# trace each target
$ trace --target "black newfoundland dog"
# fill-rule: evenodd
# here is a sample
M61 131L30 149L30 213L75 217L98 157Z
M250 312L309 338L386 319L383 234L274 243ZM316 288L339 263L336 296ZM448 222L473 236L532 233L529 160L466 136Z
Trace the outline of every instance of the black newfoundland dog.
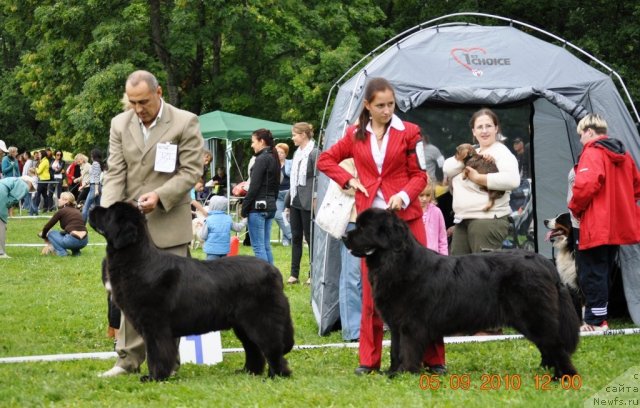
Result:
M443 256L422 246L414 238L405 222L389 211L371 208L358 216L355 229L344 236L344 242L353 255L366 258L375 304L391 331L391 374L398 372L420 372L421 358L427 344L442 336L458 333L473 333L491 327L512 326L535 344L541 352L543 366L554 368L556 378L577 374L570 357L578 345L580 323L576 317L568 291L561 282L553 264L543 256L525 251L502 251L462 256Z
M244 370L253 374L262 374L267 360L270 376L289 376L291 372L284 356L294 345L293 328L288 300L284 294L282 277L277 268L255 257L238 256L212 261L203 261L171 255L156 249L148 235L145 217L131 204L120 202L107 208L97 207L89 214L90 225L107 239L107 267L114 300L143 338L146 346L149 372L142 380L165 380L170 374L176 361L178 350L174 338L232 328L244 347L246 360Z

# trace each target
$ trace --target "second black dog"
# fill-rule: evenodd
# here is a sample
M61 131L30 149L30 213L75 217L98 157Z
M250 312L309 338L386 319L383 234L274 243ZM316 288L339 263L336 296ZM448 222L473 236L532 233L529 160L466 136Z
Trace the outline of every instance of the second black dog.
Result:
M439 338L456 333L474 333L489 327L512 326L538 347L542 357L542 365L554 368L556 378L577 373L570 359L579 341L579 321L573 310L571 299L553 264L543 256L523 250L494 252L459 256L443 256L422 246L412 235L407 224L391 212L379 209L368 209L358 216L355 229L349 232L344 240L353 255L366 258L375 305L391 330L391 372L420 372L421 358L427 345Z

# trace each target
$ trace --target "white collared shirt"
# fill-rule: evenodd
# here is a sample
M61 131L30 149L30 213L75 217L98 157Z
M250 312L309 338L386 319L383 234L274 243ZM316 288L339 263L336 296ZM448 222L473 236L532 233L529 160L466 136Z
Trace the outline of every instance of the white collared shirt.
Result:
M144 138L145 144L150 136L150 132L152 128L156 126L158 119L160 119L163 111L164 105L164 101L165 100L161 99L161 104L160 109L156 117L149 127L147 128L139 117L138 118L139 124Z
M370 142L372 154L379 174L381 174L389 138L390 129L393 127L397 130L402 131L406 129L401 119L394 114L386 131L382 139L381 145L379 147L371 125L371 121L367 124L366 129L370 136ZM387 204L382 193L381 189L378 189L371 207L387 209ZM410 201L408 194L404 191L400 191L401 196L404 204L402 208L406 208L409 205Z

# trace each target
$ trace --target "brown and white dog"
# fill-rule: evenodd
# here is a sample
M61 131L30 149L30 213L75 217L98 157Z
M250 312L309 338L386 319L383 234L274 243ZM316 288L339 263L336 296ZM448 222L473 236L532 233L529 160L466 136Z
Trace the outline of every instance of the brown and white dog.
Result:
M192 232L191 249L194 250L203 245L204 241L200 237L200 233L205 223L206 218L200 213L197 211L193 213L196 215L192 220Z
M46 255L55 254L55 251L53 247L49 242L50 241L45 241L45 244L41 250L41 255Z
M498 172L498 168L493 160L477 153L473 146L465 143L460 145L456 148L456 152L455 156L457 160L463 162L465 166L471 167L481 174L495 173ZM497 199L504 196L505 191L493 190L488 190L485 186L480 186L480 189L489 193L489 202L483 210L488 211L494 206L496 198ZM467 179L467 175L466 171L462 178Z
M550 230L546 235L546 239L552 241L555 252L555 263L562 282L569 288L576 312L581 320L584 297L579 287L576 263L575 261L576 251L575 239L569 213L560 213L555 217L544 220L544 226Z

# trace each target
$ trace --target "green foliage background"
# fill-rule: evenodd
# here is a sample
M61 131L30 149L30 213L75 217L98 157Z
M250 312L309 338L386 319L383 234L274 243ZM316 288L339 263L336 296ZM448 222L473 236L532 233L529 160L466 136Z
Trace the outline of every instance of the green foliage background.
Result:
M46 145L71 151L88 151L95 146L106 148L110 118L118 113L126 75L135 69L147 69L158 75L168 102L198 114L217 109L283 122L308 121L319 127L330 87L347 69L383 41L415 25L446 14L467 11L495 14L526 22L558 35L585 49L620 73L635 99L640 95L640 22L640 3L627 1L529 0L422 0L174 0L170 1L150 0L0 0L0 136L7 144L29 149ZM498 24L490 19L465 18L475 23Z

